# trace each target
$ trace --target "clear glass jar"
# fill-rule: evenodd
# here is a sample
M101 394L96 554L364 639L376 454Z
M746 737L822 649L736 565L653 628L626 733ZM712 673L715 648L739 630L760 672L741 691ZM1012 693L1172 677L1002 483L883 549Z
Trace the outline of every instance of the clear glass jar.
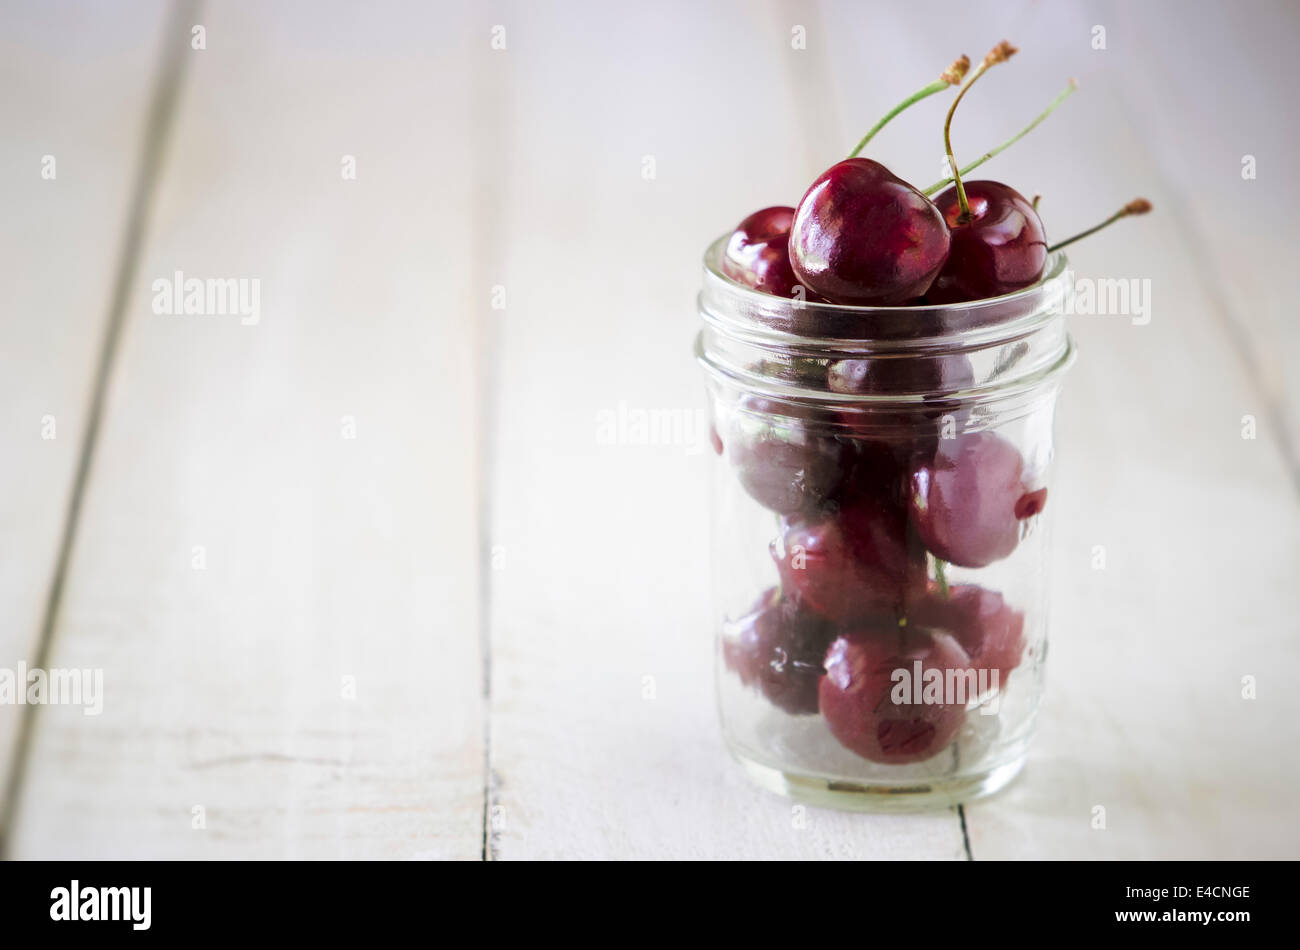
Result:
M868 308L789 300L751 291L721 274L721 239L707 251L699 307L705 325L695 345L709 384L716 463L712 524L719 702L725 742L750 775L765 787L809 802L868 810L907 810L943 806L989 794L1011 781L1023 763L1043 685L1048 609L1048 521L1059 499L1049 498L1054 403L1061 376L1074 357L1063 314L1069 283L1064 255L1053 254L1040 284L1001 298L951 306Z

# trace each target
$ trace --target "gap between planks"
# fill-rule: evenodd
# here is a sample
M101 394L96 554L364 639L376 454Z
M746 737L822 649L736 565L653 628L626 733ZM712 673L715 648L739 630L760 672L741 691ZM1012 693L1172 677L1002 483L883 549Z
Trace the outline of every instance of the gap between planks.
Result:
M174 5L163 30L157 75L150 103L121 246L88 404L86 422L80 438L77 463L55 558L33 662L34 669L46 667L61 605L64 587L103 418L108 382L113 375L126 316L126 304L134 281L167 146L176 113L179 90L187 70L186 43L173 42L195 21L201 6L199 0L184 0ZM25 704L20 711L21 719L11 758L8 780L0 807L0 860L8 860L11 838L29 758L35 719L39 706Z
M481 861L496 861L498 844L491 828L496 786L491 751L492 703L492 609L495 525L491 487L494 483L498 413L498 359L501 334L499 324L506 311L492 309L496 285L503 285L509 295L508 278L501 271L510 237L505 233L504 196L500 183L509 179L504 170L509 158L509 128L505 114L506 93L512 76L511 58L478 53L473 78L476 104L474 181L476 207L471 254L473 306L469 316L474 328L474 348L476 461L478 476L475 501L479 516L479 645L482 668L483 791L482 798Z

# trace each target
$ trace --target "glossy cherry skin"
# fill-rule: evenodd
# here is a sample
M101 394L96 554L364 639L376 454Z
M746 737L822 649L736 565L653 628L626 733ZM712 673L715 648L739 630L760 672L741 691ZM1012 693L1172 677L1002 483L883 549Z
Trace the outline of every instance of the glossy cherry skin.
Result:
M964 184L972 216L963 221L955 185L944 191L935 201L950 229L951 245L947 260L926 296L931 303L946 304L996 297L1032 285L1041 279L1046 265L1048 246L1042 222L1030 201L1009 186L993 181L975 181Z
M936 207L923 194L875 161L854 157L833 166L816 179L797 207L790 234L790 261L795 275L809 290L835 303L886 306L900 305L924 295L949 256L949 229Z
M842 506L851 508L861 500L870 500L900 513L901 518L906 519L909 488L909 463L912 453L912 443L868 438L852 438L853 457L843 483L839 488L837 499Z
M827 388L836 393L890 396L924 396L923 405L912 408L890 408L853 407L840 410L840 421L856 433L898 440L909 439L920 449L932 452L942 431L945 416L952 416L952 434L960 432L965 426L970 411L957 400L941 394L966 389L974 385L974 372L971 362L963 353L928 357L849 359L830 362L827 372Z
M789 255L789 237L795 209L787 206L776 206L760 210L743 220L729 239L723 255L722 268L724 274L739 283L757 290L782 297L791 297L799 283L791 267Z
M1040 512L1046 501L1046 489L1031 490L1024 484L1024 461L1016 447L990 430L960 435L953 439L941 439L933 459L915 466L911 474L910 510L912 522L923 543L936 557L963 567L984 567L1011 554L1018 545L1022 520Z
M825 674L819 682L819 709L833 735L842 745L870 761L886 764L904 764L924 761L945 750L958 732L965 718L965 705L916 702L908 682L898 683L893 673L903 669L910 680L915 678L918 660L923 680L934 669L944 676L949 669L966 669L970 660L954 639L944 634L920 630L885 619L846 632L831 643L824 660Z
M767 591L747 615L724 624L723 655L725 666L736 673L744 684L755 688L776 707L794 715L815 714L818 709L818 682L823 672L822 662L828 645L834 635L833 628L823 619L780 595L779 591L774 588Z
M946 594L936 589L908 612L909 624L949 634L954 637L971 658L971 668L997 671L999 688L1004 686L1011 671L1020 664L1024 650L1024 614L1007 604L1000 593L975 585L953 585Z
M962 354L948 354L943 356L894 358L850 359L831 362L828 367L827 386L833 392L844 394L868 394L891 395L925 393L966 388L973 384L973 369L968 358Z
M785 594L834 622L847 622L899 607L925 589L925 561L908 546L905 513L873 497L863 496L837 510L831 509L816 517L787 519L781 537L771 546Z
M748 394L740 400L734 432L727 440L739 481L748 493L764 507L784 515L818 511L833 499L850 471L854 455L852 446L822 431L823 420L814 409L774 402L756 394Z

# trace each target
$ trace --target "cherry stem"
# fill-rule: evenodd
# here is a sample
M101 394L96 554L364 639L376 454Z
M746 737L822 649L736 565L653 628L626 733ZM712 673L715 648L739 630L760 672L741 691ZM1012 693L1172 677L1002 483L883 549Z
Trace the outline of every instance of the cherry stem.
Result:
M971 213L970 206L961 179L961 175L952 150L950 134L951 123L957 107L968 90L991 66L1004 61L1018 50L1004 40L990 51L959 91L951 105L944 124L944 139L946 152L957 192L960 210L959 220L969 220Z
M1103 229L1121 218L1148 213L1152 208L1151 203L1145 199L1139 198L1131 201L1113 215L1096 225L1048 248L1049 253L1057 251L1081 239L1089 236Z
M936 579L942 595L946 600L949 596L949 584L946 577L945 562L938 558L934 558Z
M960 170L960 175L966 175L1014 144L1031 131L1044 120L1067 98L1078 88L1076 80L1071 79L1068 85L1044 111L1016 134L995 148L987 152L981 157ZM954 178L944 178L924 190L924 194L931 196L954 182Z
M945 71L938 80L929 84L902 101L877 122L868 132L849 155L850 159L858 156L875 135L896 116L917 102L943 91L955 85L959 85L969 66L969 59L963 55Z

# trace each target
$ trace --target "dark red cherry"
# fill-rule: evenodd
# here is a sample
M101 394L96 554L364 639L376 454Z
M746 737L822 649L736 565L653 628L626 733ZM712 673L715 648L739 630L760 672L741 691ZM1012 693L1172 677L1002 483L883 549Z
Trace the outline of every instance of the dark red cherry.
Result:
M795 210L787 206L774 206L755 212L741 222L728 241L722 260L722 270L726 276L748 287L782 297L791 297L799 283L790 265L789 250L789 236Z
M841 506L852 507L858 500L869 499L906 515L912 446L910 442L867 438L854 438L850 440L853 450L853 456L837 498Z
M965 567L983 567L1012 553L1018 544L1022 518L1038 513L1047 498L1043 488L1032 492L1024 483L1024 461L1014 445L989 430L940 440L933 459L912 469L910 505L912 522L925 546L938 558Z
M950 228L951 244L947 260L926 295L931 304L948 304L1000 296L1039 282L1045 269L1048 247L1042 222L1030 201L1009 186L993 181L964 182L971 215L963 219L955 184L940 194L935 203Z
M1024 615L1007 604L1001 594L975 585L954 585L944 594L936 589L909 611L908 618L910 624L947 633L954 637L971 658L971 667L998 671L998 686L1004 686L1009 675L1020 663L1024 649L1023 631Z
M724 624L722 647L725 666L737 674L744 684L758 689L773 705L792 714L815 714L818 709L818 682L823 672L822 662L828 645L834 634L831 626L823 619L783 597L775 587L765 593L751 611L741 618Z
M741 484L752 497L770 510L787 515L818 510L834 497L848 472L853 458L852 447L820 428L826 421L813 409L776 402L754 393L741 398L734 433L727 441L732 453L731 457Z
M828 364L827 385L832 392L846 394L908 395L958 390L972 386L974 378L972 365L966 356L958 353L934 356L883 357L840 360Z
M866 305L900 305L925 294L947 258L950 232L937 208L922 193L875 161L854 157L833 166L816 179L797 207L790 234L790 261L795 275L809 290L835 303Z
M833 508L815 517L787 519L781 536L771 547L786 595L835 622L852 621L901 606L925 587L925 563L922 555L909 549L905 513L872 496L859 497L838 510Z
M825 674L819 683L819 708L830 730L841 744L870 761L887 764L906 764L927 760L947 748L964 722L964 704L942 702L943 694L929 697L939 702L925 702L924 681L934 671L946 679L948 670L966 669L970 660L955 640L944 634L915 629L886 620L847 632L833 641L825 657ZM912 688L919 666L921 681L920 703ZM905 671L906 678L895 677L895 671Z
M1015 508L1015 514L1018 519L1025 520L1041 512L1045 507L1047 496L1047 488L1044 487L1024 495L1017 501Z
M852 433L866 437L911 442L916 451L931 454L947 423L947 417L951 417L950 436L962 432L970 412L959 400L947 395L974 386L974 371L969 358L960 353L936 356L878 357L835 361L828 365L827 387L835 393L907 397L922 396L920 405L881 406L863 405L846 406L840 410L839 420Z
M835 361L828 365L827 386L833 392L844 394L865 394L889 396L909 396L924 395L926 403L934 408L923 411L926 418L934 418L956 407L956 403L944 398L944 394L967 389L974 385L974 369L968 357L959 353L933 356L881 357Z

